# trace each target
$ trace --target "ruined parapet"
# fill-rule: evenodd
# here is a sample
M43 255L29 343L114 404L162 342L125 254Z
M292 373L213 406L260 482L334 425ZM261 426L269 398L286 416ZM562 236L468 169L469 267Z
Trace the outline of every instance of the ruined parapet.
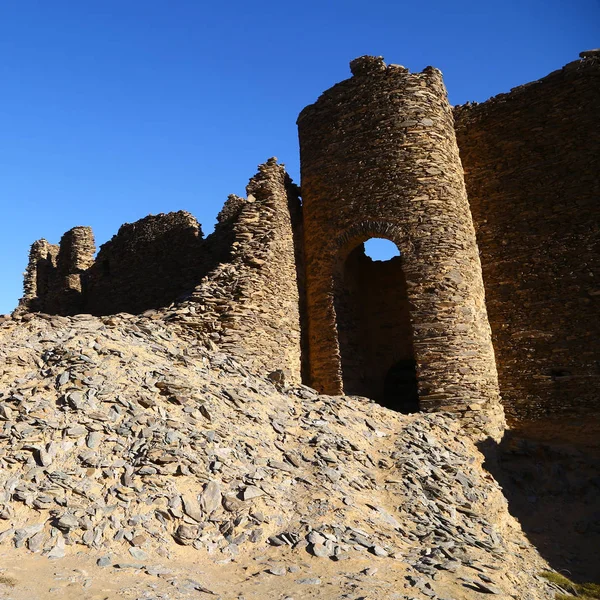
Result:
M234 194L230 194L227 199L217 217L217 221L214 232L206 238L205 251L206 262L205 267L205 273L210 272L221 263L229 262L236 238L235 226L240 213L247 201L243 198Z
M242 360L260 372L270 372L278 369L287 370L289 381L300 382L301 344L298 280L294 228L298 226L300 208L297 190L287 175L283 166L276 163L276 159L269 159L247 186L247 200L231 195L221 214L215 235L223 235L223 228L231 228L232 237L228 260L215 267L195 290L189 302L178 308L174 318L217 343L220 348Z
M34 242L30 248L28 264L24 276L24 294L19 303L18 311L34 312L43 311L45 307L46 298L56 274L56 261L60 246L51 244L46 239L41 239Z
M190 293L200 280L203 273L203 235L198 221L189 212L180 211L165 214L151 215L133 223L124 224L110 241L102 245L95 262L86 275L87 291L85 310L97 316L122 312L138 313L147 309L165 306L177 299L181 294Z
M371 237L391 239L400 250L405 286L405 303L412 328L412 342L398 342L404 353L413 351L417 367L420 408L426 410L451 410L463 414L465 425L479 436L498 436L503 426L493 349L485 305L481 270L454 132L452 115L440 71L429 66L421 73L409 73L405 67L385 64L380 57L363 57L351 62L353 77L334 86L301 112L298 121L300 142L311 385L326 393L339 394L345 390L343 334L351 329L337 318L336 310L350 253ZM406 357L390 353L389 368Z
M217 217L217 227L223 227L229 224L234 223L246 203L246 199L231 193L227 199Z
M60 240L59 249L56 259L56 271L48 292L44 306L44 312L67 315L82 312L84 304L83 276L85 272L94 262L95 246L93 233L90 227L79 226L73 228L65 233Z
M566 419L600 414L600 214L600 50L581 52L581 58L535 82L523 85L480 104L469 104L455 108L456 131L481 257L489 317L497 359L501 394L511 420Z

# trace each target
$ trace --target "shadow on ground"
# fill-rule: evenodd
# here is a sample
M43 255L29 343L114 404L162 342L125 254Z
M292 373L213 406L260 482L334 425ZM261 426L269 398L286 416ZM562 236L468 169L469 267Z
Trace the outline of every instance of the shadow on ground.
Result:
M551 436L546 428L542 433L527 429L508 431L500 444L487 442L480 447L486 459L484 465L502 487L509 504L510 513L518 519L526 536L553 568L578 582L600 582L600 452L597 435L594 442L577 436L566 439L561 435Z

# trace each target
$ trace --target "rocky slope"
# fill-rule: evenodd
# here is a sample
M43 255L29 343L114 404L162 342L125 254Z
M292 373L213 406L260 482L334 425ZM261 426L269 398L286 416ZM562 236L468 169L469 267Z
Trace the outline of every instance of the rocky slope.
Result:
M248 370L223 353L194 344L155 312L141 316L119 315L110 317L29 315L0 322L0 567L17 580L14 589L0 585L0 598L43 597L130 598L338 598L455 599L494 596L521 600L553 598L553 590L537 574L546 566L508 512L500 487L481 465L483 458L450 415L399 415L363 398L320 396L308 387L290 387ZM36 586L29 580L29 568L38 574ZM77 569L67 577L61 563ZM69 581L70 591L59 582Z

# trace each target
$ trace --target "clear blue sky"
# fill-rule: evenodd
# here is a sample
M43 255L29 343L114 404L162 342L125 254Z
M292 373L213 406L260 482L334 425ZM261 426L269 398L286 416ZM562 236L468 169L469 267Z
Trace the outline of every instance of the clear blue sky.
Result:
M148 214L184 209L196 215L208 234L228 193L244 194L245 185L259 163L274 155L286 164L294 180L298 181L297 113L331 85L349 76L348 61L363 54L383 55L387 62L403 64L415 72L430 64L442 69L452 104L481 100L542 76L577 58L579 51L600 46L600 3L596 0L503 0L487 1L313 0L273 2L176 0L3 0L0 4L0 205L0 313L12 310L21 294L21 275L26 265L29 245L41 236L56 244L63 232L76 225L92 225L98 245L108 240L122 223L134 221Z

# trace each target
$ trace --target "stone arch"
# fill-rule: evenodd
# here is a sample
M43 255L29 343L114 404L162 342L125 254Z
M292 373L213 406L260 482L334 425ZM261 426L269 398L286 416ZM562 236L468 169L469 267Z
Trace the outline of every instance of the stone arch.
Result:
M339 361L340 386L346 394L367 396L390 408L404 412L413 412L418 407L416 365L407 281L403 266L404 256L397 256L385 261L373 260L365 254L363 243L373 238L390 240L402 255L405 236L397 224L378 221L363 221L350 228L338 237L333 245L334 260L331 279L332 313L335 323L337 357ZM393 375L403 364L402 377Z
M371 238L379 238L386 239L394 243L402 253L409 253L409 240L399 224L387 221L373 220L365 220L357 223L350 227L337 238L334 245L333 252L336 256L345 258L350 251L359 244L364 242Z

